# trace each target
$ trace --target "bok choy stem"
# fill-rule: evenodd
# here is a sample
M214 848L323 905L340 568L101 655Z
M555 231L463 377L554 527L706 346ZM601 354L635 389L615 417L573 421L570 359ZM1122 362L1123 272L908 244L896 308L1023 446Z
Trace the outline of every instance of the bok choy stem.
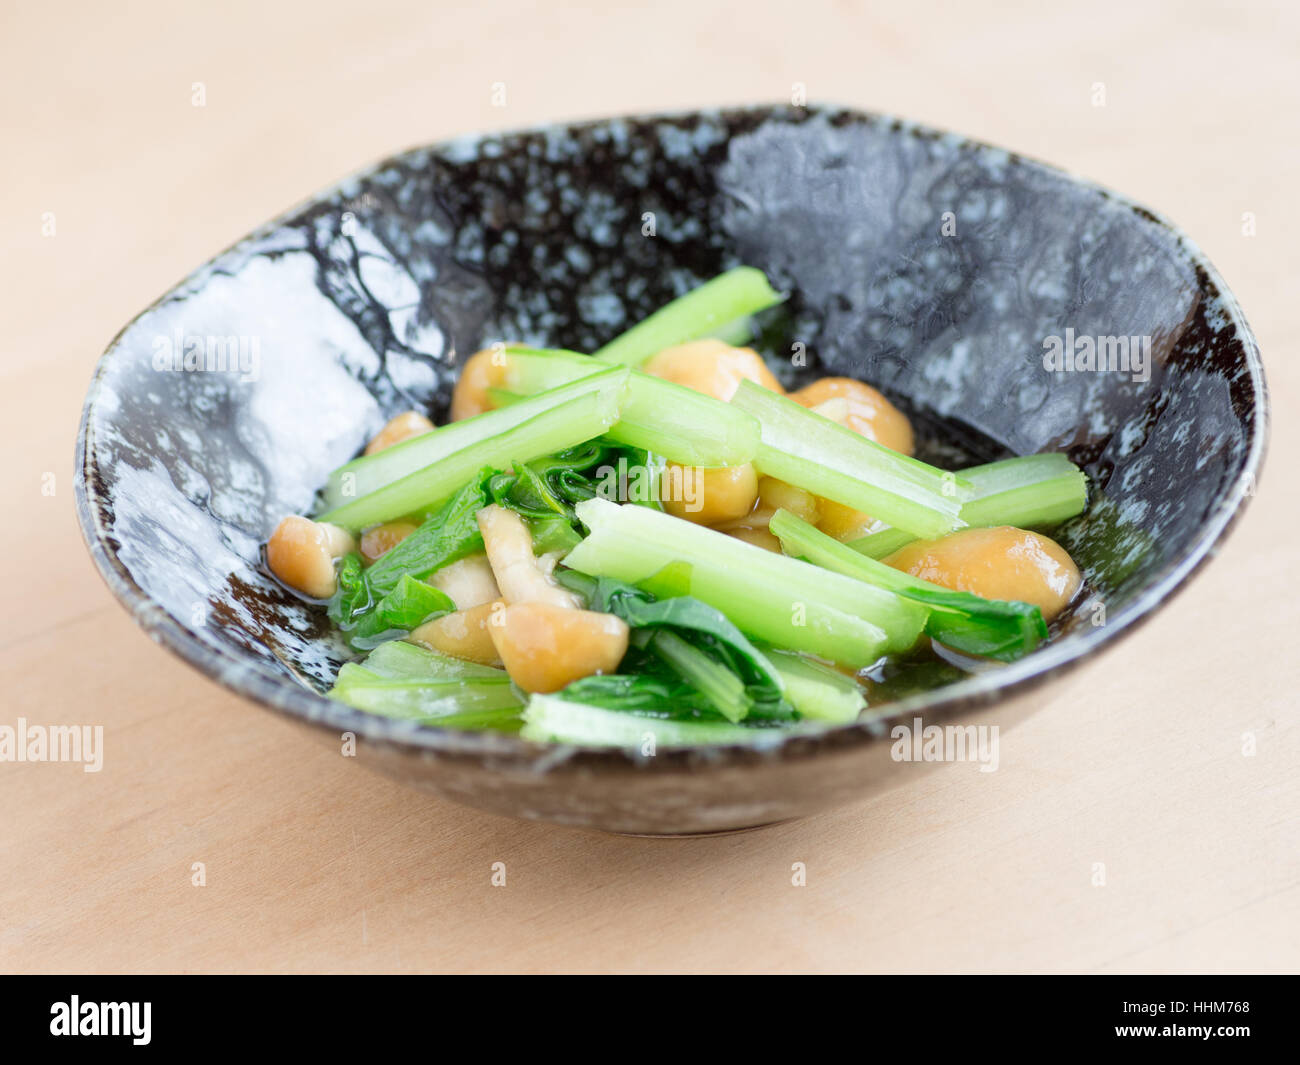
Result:
M1048 634L1039 608L1026 603L990 600L965 592L956 591L916 577L854 551L788 511L778 510L771 518L768 529L779 538L787 553L874 587L888 589L929 609L925 630L929 636L958 651L1009 662L1033 650Z
M1087 504L1088 487L1086 475L1063 454L1045 453L1016 457L963 470L959 474L972 486L972 495L961 507L960 517L970 527L1008 525L1023 528L1055 526L1082 512ZM917 538L902 529L886 528L853 541L847 546L871 558L882 559Z
M595 498L577 505L576 514L591 532L564 560L566 566L594 576L613 577L633 583L645 581L671 565L681 574L682 592L711 604L747 634L785 648L807 652L825 659L862 669L885 653L910 648L924 628L927 609L889 592L797 560L778 555L712 530L643 507L621 506Z
M353 530L401 516L447 500L484 466L506 468L516 461L526 462L598 437L615 422L628 371L613 368L500 409L457 422L345 466L331 476L326 498L335 504L318 518ZM357 498L347 501L348 475L353 477Z
M759 427L754 418L734 406L688 388L633 370L621 403L618 421L605 433L609 439L652 452L680 465L716 467L740 465L753 460L759 445ZM510 348L506 350L501 389L509 393L528 395L600 372L606 366L592 357L561 350Z
M749 380L744 380L730 402L758 418L762 433L756 464L763 473L858 510L918 536L938 536L963 526L960 509L971 488L962 477L893 451Z
M784 297L772 289L764 273L756 268L741 266L729 270L672 301L594 353L603 362L635 367L660 350L705 336L735 321L781 302Z
M522 737L535 742L556 742L595 746L614 746L645 749L649 742L656 748L721 744L748 744L779 741L791 733L791 727L764 727L733 724L723 721L686 721L609 709L587 704L568 701L557 695L532 695L523 713Z
M733 723L743 720L752 706L753 700L747 695L743 681L737 674L685 640L669 629L658 629L649 642L648 647L705 697L716 710Z

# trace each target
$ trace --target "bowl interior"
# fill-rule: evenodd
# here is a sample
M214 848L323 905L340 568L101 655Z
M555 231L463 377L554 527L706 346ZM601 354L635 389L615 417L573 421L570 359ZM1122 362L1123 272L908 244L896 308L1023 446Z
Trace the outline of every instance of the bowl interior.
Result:
M101 360L84 416L79 492L84 528L101 571L154 635L236 690L310 718L373 732L387 725L316 697L347 655L318 611L289 596L261 570L260 545L281 516L308 508L329 471L355 454L390 414L415 406L444 414L459 361L496 339L591 350L676 295L739 261L760 267L795 296L765 321L760 345L786 382L827 370L873 382L913 414L927 453L954 462L1061 448L1088 470L1095 489L1088 511L1058 533L1085 573L1087 592L1059 622L1047 665L1072 661L1137 618L1202 559L1252 488L1264 441L1264 389L1254 339L1201 253L1155 216L1092 185L1002 151L886 119L837 110L756 109L610 121L464 139L390 159L273 222L209 263L133 321ZM1131 357L1112 371L1046 368L1052 337L1081 356L1083 337L1114 358L1123 337ZM1008 684L1033 673L1032 659L1004 673ZM514 738L445 741L519 746ZM445 742L435 730L415 729L424 744Z

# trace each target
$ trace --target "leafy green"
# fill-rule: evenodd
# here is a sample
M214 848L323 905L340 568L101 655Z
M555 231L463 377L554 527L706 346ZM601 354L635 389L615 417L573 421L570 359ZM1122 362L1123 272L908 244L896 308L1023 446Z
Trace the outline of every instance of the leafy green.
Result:
M667 671L651 660L637 665L645 672L592 675L573 682L560 693L567 700L647 717L675 720L727 721L703 692L676 674ZM788 702L757 686L747 686L746 692L753 703L744 721L749 724L798 721L800 714Z
M359 615L354 613L349 624L341 624L340 628L345 632L348 642L354 649L367 650L386 640L405 635L426 621L456 611L453 601L442 591L409 575L403 575L393 590L377 602L373 609Z
M415 531L365 569L357 553L346 555L338 569L338 587L327 608L330 619L345 634L349 645L358 650L372 649L381 640L403 635L428 619L456 610L448 596L423 581L429 574L483 547L475 515L487 500L484 484L492 472L486 468L423 522Z
M537 554L552 551L568 552L581 541L574 505L597 496L622 499L638 491L642 494L635 501L656 508L660 507L653 475L647 479L630 476L629 471L642 470L653 471L657 459L640 450L619 445L600 438L527 463L513 464L514 473L497 473L488 480L487 491L492 501L519 513L529 527Z
M414 532L377 559L365 573L365 578L374 594L382 596L393 589L405 574L421 579L459 559L482 550L483 543L477 522L477 513L489 500L484 484L492 475L492 471L484 466L474 478L428 517Z
M375 599L365 573L360 555L354 552L343 557L337 571L337 589L327 605L327 613L334 625L342 629L354 626L353 618L368 612L374 605Z
M930 608L924 632L944 645L965 653L1010 662L1034 650L1049 633L1038 607L1017 601L990 600L966 592L954 591L894 569L831 538L788 511L778 510L768 525L788 554L883 589Z
M538 555L554 552L564 555L581 541L582 537L573 527L567 518L557 515L552 517L524 519L532 538L534 553Z
M530 461L602 435L617 419L629 371L611 368L502 408L452 423L357 460L335 471L322 494L329 509L319 518L354 531L438 504L449 498L484 465L502 468L516 460Z
M529 462L513 464L514 473L499 473L489 480L488 489L492 501L516 511L526 518L542 520L562 515L571 523L576 521L572 505L595 496L601 492L601 470L617 462L622 450L597 439Z
M556 579L585 598L589 609L619 616L633 629L631 661L648 673L667 671L707 705L732 722L742 720L759 707L761 717L791 717L792 709L782 703L783 683L780 673L725 615L702 601L686 596L657 599L652 593L627 582L607 577L596 578L564 569ZM613 699L614 685L606 681L582 688L578 692L598 689ZM585 699L566 688L566 697L579 701ZM625 709L639 709L641 705L633 701ZM644 689L636 689L637 698L645 697ZM644 652L638 663L634 651Z
M721 612L747 636L859 669L873 664L882 654L911 648L924 627L927 609L894 593L737 540L723 533L638 507L618 506L600 498L578 504L575 511L591 532L563 561L566 566L589 575L639 583L659 578L667 567L673 574L671 583Z
M711 706L731 722L738 722L747 716L753 704L743 681L736 672L701 648L692 644L668 628L658 628L646 646L702 694Z
M389 717L435 724L439 727L465 729L490 728L515 732L521 726L520 712L523 702L504 670L466 662L397 639L381 643L360 663L346 663L340 670L329 696L359 709Z
M712 710L709 700L693 686L672 675L647 673L622 673L618 674L595 674L572 682L563 690L563 697L568 700L606 708L658 717L694 717Z
M784 297L772 289L765 275L757 268L741 266L731 269L700 285L669 303L594 353L594 357L608 363L636 366L660 350L703 336L782 301Z
M777 727L748 722L733 724L720 717L711 719L662 716L627 712L571 699L566 691L555 695L532 695L523 713L522 737L535 742L556 742L595 746L614 746L641 749L645 754L647 741L658 747L684 747L723 744L761 745L780 741L791 732L806 730L803 722Z
M378 645L361 663L366 670L388 679L420 681L440 681L464 679L509 679L503 669L463 660L403 640L391 640Z
M720 659L747 683L765 684L781 691L780 676L767 659L722 612L700 600L684 595L658 599L652 593L627 582L607 577L591 579L570 570L558 574L561 581L587 598L591 610L619 615L632 629L667 628L675 630Z
M386 677L355 663L347 663L340 670L329 696L356 708L387 717L433 724L447 728L494 728L517 729L523 700L506 678L456 678L441 680L420 680Z
M963 592L914 589L903 594L932 608L925 632L943 645L966 654L1004 661L1015 661L1036 648L1048 638L1048 630L1039 607L1018 601L989 600Z

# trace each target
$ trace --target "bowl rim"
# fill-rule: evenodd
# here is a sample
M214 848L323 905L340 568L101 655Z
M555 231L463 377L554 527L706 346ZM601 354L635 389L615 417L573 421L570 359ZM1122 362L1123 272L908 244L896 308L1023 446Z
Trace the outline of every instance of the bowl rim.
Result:
M1266 451L1270 417L1268 391L1258 344L1236 298L1201 248L1168 218L1086 177L1007 149L886 114L828 103L801 108L772 104L616 115L465 134L388 155L351 173L289 207L209 259L131 318L117 333L96 363L81 414L75 454L74 499L79 525L98 572L138 625L156 642L232 692L315 727L427 758L489 763L496 768L585 771L596 768L667 772L703 765L743 765L767 760L811 757L832 749L856 747L886 739L893 724L923 714L927 724L952 718L1030 691L1071 671L1155 614L1212 558L1255 494ZM138 585L112 547L113 535L101 525L101 499L96 489L93 435L101 386L111 360L134 324L176 292L202 277L212 263L274 231L290 219L346 193L350 185L404 161L459 146L553 129L580 130L619 121L653 123L704 117L779 115L783 112L801 120L819 116L844 118L912 136L944 140L955 148L1000 153L1013 165L1034 167L1091 190L1173 236L1176 247L1199 272L1202 288L1217 298L1243 347L1253 399L1248 447L1234 487L1204 521L1194 542L1179 557L1169 560L1123 609L1086 634L1044 647L1017 662L893 702L855 722L808 733L779 733L752 743L690 748L665 748L648 757L630 749L530 742L512 734L448 730L370 715L330 699L286 676L271 674L260 661L246 660L232 647L208 640L176 619Z

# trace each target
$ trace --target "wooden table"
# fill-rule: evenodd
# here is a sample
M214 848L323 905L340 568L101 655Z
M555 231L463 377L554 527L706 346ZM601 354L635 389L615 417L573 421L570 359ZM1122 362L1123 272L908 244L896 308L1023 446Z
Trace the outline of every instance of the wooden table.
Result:
M1293 4L1085 3L1067 13L1036 4L958 5L748 2L735 8L672 0L632 13L608 5L432 4L175 5L8 5L0 19L4 194L0 201L4 466L0 723L102 723L105 766L0 764L0 965L4 970L605 970L1295 970L1300 963L1300 774L1296 453L1300 392L1297 210L1300 13ZM1275 410L1270 462L1250 513L1216 561L1171 605L1004 737L998 773L948 766L882 798L796 824L727 837L669 842L610 837L492 818L416 793L354 766L259 707L232 697L148 641L106 591L89 562L73 517L72 456L79 409L94 361L122 323L196 265L293 201L391 150L465 131L595 114L786 98L800 81L810 97L906 115L1054 161L1151 204L1183 225L1218 265L1246 308L1264 349ZM806 862L807 886L791 886L792 862ZM506 862L507 885L491 886L492 863ZM506 83L506 107L492 106L492 83Z

